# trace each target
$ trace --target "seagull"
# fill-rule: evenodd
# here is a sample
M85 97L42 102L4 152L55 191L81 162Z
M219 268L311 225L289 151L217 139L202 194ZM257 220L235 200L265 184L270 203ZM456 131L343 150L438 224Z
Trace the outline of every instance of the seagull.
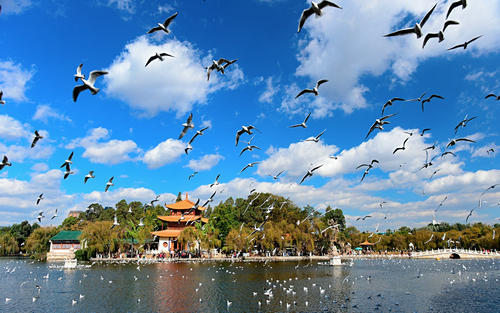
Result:
M169 35L170 31L168 28L169 25L178 14L178 11L171 16L166 19L163 24L159 23L157 23L158 26L152 28L146 33L149 34L158 31L162 30Z
M117 217L115 213L114 217L114 221L113 224L110 229L114 229L113 228L120 225L117 220Z
M436 143L431 146L426 147L424 150L435 150L436 146Z
M105 192L107 192L109 188L109 187L114 185L112 182L114 178L114 177L115 176L111 177L107 183L106 182Z
M194 128L194 123L193 125L192 120L193 116L191 112L186 122L186 123L182 123L183 129L178 139L182 139L187 132L189 128Z
M422 100L421 102L422 112L424 112L424 105L426 102L430 102L431 99L434 98L444 99L444 97L434 94L432 95L431 96L427 98Z
M271 177L275 180L277 180L280 175L284 172L286 171L283 171L285 170L281 171L276 175L272 176L274 175L268 175Z
M144 226L143 219L144 218L140 218L140 220L138 226L140 227Z
M441 30L437 33L430 33L426 34L426 35L423 42L422 48L424 48L429 39L434 38L438 38L439 40L439 42L441 42L445 39L444 36L444 32L447 27L451 25L457 25L460 23L459 22L451 20L447 20L444 24L443 29Z
M341 7L334 3L326 0L324 0L318 3L311 1L311 6L303 11L299 20L298 33L300 32L305 22L310 16L314 14L318 17L322 16L322 9L328 6L334 7L339 9L343 9Z
M202 133L210 127L208 126L204 128L203 128L200 130L196 131L196 132L193 136L189 141L188 143L191 144L197 136L201 136L205 133Z
M61 168L67 166L68 166L73 163L72 160L72 159L74 152L71 152L71 153L68 158L69 159L66 159L64 163L59 167Z
M405 150L405 145L407 141L408 141L410 137L409 137L405 139L403 143L403 146L401 147L396 148L393 152L394 155L397 151L401 150Z
M195 175L199 173L196 171L194 172L193 173L189 175L188 180L189 180L195 176Z
M248 145L243 149L241 150L240 155L241 156L243 152L248 151L246 150L250 151L253 151L253 149L257 149L261 150L261 148L255 145Z
M79 79L84 79L85 77L82 73L81 71L83 66L83 64L80 64L77 68L75 76L74 74L74 79L76 83L78 80Z
M3 97L3 90L0 90L0 104L5 105L6 102L2 99Z
M323 135L326 130L326 129L324 130L319 134L315 137L310 137L304 140L305 141L311 141L317 143L319 142L319 138Z
M305 89L301 91L300 92L295 98L296 99L302 95L306 93L312 93L316 96L318 96L318 89L321 84L328 82L328 80L325 79L317 81L316 86L312 89Z
M360 220L364 220L363 221L367 219L365 218L370 218L371 216L372 215L367 215L363 217L360 217L356 218L356 221Z
M366 139L370 135L372 131L376 129L383 130L383 125L388 124L390 124L390 122L385 120L397 114L398 113L394 113L375 120L375 121L372 126L371 126L369 131L365 138Z
M107 71L99 71L95 70L91 72L90 73L89 78L87 81L85 78L81 78L83 85L79 85L74 87L73 92L73 99L76 103L79 93L87 89L89 89L92 95L94 95L98 93L100 88L96 88L94 85L97 78L108 73Z
M164 61L163 57L174 57L174 56L164 52L162 53L154 53L156 54L150 57L145 65L146 68L148 64L157 59L161 60L159 61Z
M423 35L423 33L422 28L433 12L436 6L437 6L437 2L432 8L424 17L420 22L415 24L414 27L399 30L386 35L383 37L390 37L404 35L415 33L418 39L419 38Z
M438 169L432 173L429 179L430 179L431 181L434 176L435 175L441 170L439 169Z
M69 175L74 174L74 173L75 172L71 171L70 166L69 164L66 164L64 175L64 179L66 179Z
M365 166L368 168L365 170L360 182L362 182L367 174L368 174L370 169L373 168L373 164L376 163L377 163L378 165L379 161L375 159L373 160L372 160L370 164L362 164L355 168L358 169Z
M8 158L5 154L2 161L0 164L0 170L1 170L6 166L12 166L12 163L8 161Z
M220 58L218 61L214 60L212 60L212 64L208 67L204 67L207 71L207 81L209 81L210 75L213 70L215 70L220 72L223 74L224 74L224 70L230 65L236 62L238 60L237 59L230 61L224 58Z
M214 191L214 192L206 201L202 206L202 207L206 207L207 205L213 201L213 197L216 195L217 191Z
M311 113L310 111L302 123L290 126L288 127L291 128L300 127L307 128L307 127L306 123L309 118L311 114Z
M419 102L422 101L423 97L425 96L427 92L424 92L421 96L415 99L407 100L408 101L415 101Z
M57 213L57 207L54 214L51 218L51 220L58 216Z
M455 128L455 135L460 127L462 127L463 128L467 126L467 123L476 118L477 118L477 116L471 117L473 118L468 118L468 115L466 115L463 120L459 122Z
M426 244L428 243L433 239L434 235L434 234L431 234L431 237L425 242L423 243Z
M191 144L189 142L184 150L186 155L190 152L187 152L193 149L193 148Z
M462 9L465 9L467 5L467 0L459 0L457 1L452 3L449 8L447 13L446 18L446 20L452 11L454 9L459 6L462 6Z
M237 146L238 145L240 136L244 133L246 133L250 135L253 134L252 129L258 130L253 125L249 125L247 126L242 126L241 129L236 132L236 141L235 146Z
M43 215L43 211L41 212L40 212L37 218L39 222L40 223L41 223L41 219L46 217Z
M474 210L473 208L468 214L466 218L466 225L468 221L468 220L472 214Z
M383 105L382 112L381 114L383 115L386 107L388 106L392 106L393 102L398 101L408 101L402 98L396 97L394 98L393 98L389 100Z
M220 176L220 175L219 173L216 177L215 182L214 180L214 184L213 182L209 187L211 188L215 185L218 185L219 184L218 180Z
M494 189L496 186L500 185L500 184L497 184L493 185L487 188L481 195L482 196L488 191Z
M500 95L498 96L492 93L489 94L484 98L487 99L491 97L493 97L495 100L495 97L497 101L500 100Z
M32 148L34 148L36 144L39 140L45 138L39 134L37 129L36 131L35 129L35 136L32 142L31 147Z
M303 184L301 183L308 177L312 176L314 171L318 169L324 165L322 164L320 165L315 167L307 171L307 172L304 176L299 183L299 184Z
M36 202L36 205L38 205L43 198L44 200L43 195L43 193L39 195Z
M478 36L468 41L467 41L462 44L457 45L452 47L447 50L450 50L456 49L462 47L463 47L464 50L467 49L468 45L478 39L482 37L482 35L480 36Z
M490 153L495 153L495 150L493 148L491 148L488 150L487 151L488 156Z
M456 154L450 151L447 151L443 153L442 152L441 157L447 156L446 155L450 154L456 157Z
M423 136L426 131L430 131L432 129L428 128L425 128L425 130L424 128L420 134L420 136Z
M255 165L261 163L259 162L253 162L248 164L239 172L241 173L245 170L250 167L253 167Z
M85 176L84 181L84 183L86 183L88 179L93 178L95 178L94 173L94 171L89 171L89 173Z
M465 138L460 138L458 139L454 139L447 144L446 148L448 148L455 145L458 141L463 141L475 143L475 142L476 141Z

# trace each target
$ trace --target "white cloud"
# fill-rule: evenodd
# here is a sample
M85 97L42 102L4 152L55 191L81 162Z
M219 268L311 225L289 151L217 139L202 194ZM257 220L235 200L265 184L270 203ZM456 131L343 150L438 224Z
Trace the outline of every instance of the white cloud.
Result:
M192 109L193 105L205 103L209 94L221 88L236 88L243 79L243 72L238 68L237 64L231 65L225 75L212 75L209 83L206 79L206 71L203 67L209 64L202 60L201 52L188 42L182 42L172 38L161 44L155 44L149 41L147 36L141 36L131 43L127 45L121 55L115 59L109 69L109 73L105 78L107 85L106 89L109 94L124 101L131 107L140 111L147 116L153 116L163 111L175 111L179 117ZM173 58L167 57L163 62L155 61L145 67L146 61L157 52L166 52L175 56Z
M259 102L264 103L272 103L273 98L276 93L278 92L279 88L279 86L273 84L273 77L268 77L265 81L266 85L266 89L264 91L259 97Z
M110 6L115 7L120 10L124 11L131 14L135 12L135 4L133 0L108 0L108 1L107 5Z
M205 155L199 159L197 160L190 160L187 166L185 166L195 171L204 171L212 169L215 165L216 166L219 162L225 158L223 156L217 153L218 154L209 154Z
M8 115L0 115L0 138L5 139L10 139L29 138L30 134L27 128L30 126L26 124L23 125L22 123Z
M32 5L32 1L30 0L3 0L1 4L2 10L1 14L19 14L26 9Z
M71 149L78 147L83 147L85 150L82 156L89 158L93 163L112 164L116 164L128 161L133 160L133 154L137 154L141 152L134 141L130 140L111 140L104 142L101 141L109 138L109 131L101 127L90 130L88 136L81 138L77 138L71 141L66 148Z
M500 151L500 147L493 143L490 144L473 150L472 157L482 157L491 158L496 157L497 150L498 151Z
M21 64L15 64L10 61L0 61L0 89L4 91L3 99L11 99L17 101L25 101L26 99L25 92L27 87L27 83L31 78L34 72L33 70L30 71L22 69Z
M49 167L46 163L40 162L42 163L37 163L32 166L31 169L36 172L44 172L48 171Z
M143 162L146 163L149 168L158 168L165 165L173 162L177 160L184 152L185 144L181 141L173 139L167 139L159 144L154 148L146 152L143 158Z
M319 79L329 79L328 83L321 86L320 94L330 106L322 105L327 111L339 108L348 113L368 105L365 97L368 89L362 82L363 75L379 76L389 71L398 82L404 83L410 79L420 63L426 59L450 54L444 47L462 43L480 34L485 35L465 50L455 50L451 54L469 53L475 56L498 50L500 46L500 39L496 35L500 25L499 11L500 3L494 0L476 1L469 3L465 10L454 9L451 18L460 21L460 25L454 28L447 29L444 42L440 44L431 40L423 50L421 46L423 38L417 40L414 36L404 36L393 38L386 38L382 36L400 27L411 26L424 15L434 4L435 0L415 1L410 0L400 1L382 0L374 2L367 6L365 0L356 0L343 3L343 10L331 8L326 10L321 18L311 18L307 20L300 36L298 58L299 64L295 75L309 78L311 86ZM442 28L446 12L452 0L448 0L439 4L424 28L425 32ZM408 20L407 25L401 25L402 20ZM304 7L310 6L309 1L305 1ZM293 93L299 92L297 88Z
M38 105L35 113L33 117L33 120L40 120L43 122L47 124L50 118L63 121L71 122L71 119L67 116L63 114L59 113L53 109L48 105Z

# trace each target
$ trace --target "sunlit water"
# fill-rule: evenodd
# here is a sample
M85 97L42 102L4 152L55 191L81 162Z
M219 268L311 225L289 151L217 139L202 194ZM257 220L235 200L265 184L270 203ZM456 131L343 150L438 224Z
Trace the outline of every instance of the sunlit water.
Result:
M243 312L271 311L296 312L500 312L500 269L498 260L357 260L352 263L337 267L321 266L315 262L228 263L207 262L203 263L166 263L142 265L137 270L137 264L96 264L88 268L65 270L53 263L34 263L30 260L0 259L0 312L7 312L158 312L222 312L226 311ZM272 297L263 294L268 289L272 289ZM41 286L39 292L35 285Z

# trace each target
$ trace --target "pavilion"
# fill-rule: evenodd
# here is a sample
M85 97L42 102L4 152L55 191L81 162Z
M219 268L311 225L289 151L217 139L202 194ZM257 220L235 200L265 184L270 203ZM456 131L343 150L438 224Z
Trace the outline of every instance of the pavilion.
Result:
M200 222L204 224L208 222L207 218L202 217L202 214L207 208L200 206L195 209L195 203L188 199L188 194L186 193L185 199L171 204L165 204L165 207L170 211L170 215L166 216L158 216L158 218L162 223L162 230L158 231L152 232L153 235L158 236L159 240L158 245L158 250L161 252L165 252L172 253L176 251L183 250L185 247L180 244L177 239L182 231L187 227L193 227L188 225L196 222Z
M374 243L371 243L366 240L365 241L359 244L363 250L364 251L371 251L372 249L372 245L373 247Z

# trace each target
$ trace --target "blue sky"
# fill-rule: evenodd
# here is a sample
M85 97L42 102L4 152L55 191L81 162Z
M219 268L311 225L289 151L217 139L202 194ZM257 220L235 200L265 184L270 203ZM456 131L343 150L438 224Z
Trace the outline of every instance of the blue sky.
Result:
M415 24L434 5L434 1L377 1L368 6L362 1L337 1L344 9L325 8L322 18L309 18L299 35L296 30L301 12L310 5L305 1L239 1L230 5L225 1L132 1L128 0L62 1L47 2L0 0L2 11L0 15L0 84L6 104L0 108L0 155L7 155L14 165L0 171L0 226L34 219L40 210L50 216L57 207L60 216L51 222L60 223L70 209L83 209L94 201L110 206L122 199L148 201L160 193L162 202L170 202L178 191L191 193L191 197L205 199L215 190L208 188L219 172L221 176L216 202L232 197L246 197L251 189L283 195L301 205L311 204L320 210L329 205L343 209L350 223L364 230L380 223L381 228L425 225L432 220L433 211L445 196L449 199L436 215L438 221L462 222L487 187L500 182L497 153L486 153L490 149L498 150L500 102L483 97L490 92L500 94L500 3L493 0L470 3L466 9L456 8L449 17L461 23L446 30L443 43L430 40L424 50L414 35L384 39L383 34ZM438 158L429 169L417 171L425 162L425 147L438 143L432 155L444 152L446 144L455 137L454 126L467 115L478 116L456 135L476 140L476 144L460 143L452 149L458 157ZM382 106L390 97L416 98L424 92L442 95L445 99L434 99L421 111L419 102L398 102L385 111L396 114L382 132L376 131L364 140L373 121L380 116ZM72 100L73 75L81 62L86 76L92 70L110 71L95 82L100 91L95 97L85 90L74 104ZM487 202L469 220L495 223L500 195L494 188L481 198ZM238 155L245 144L234 145L236 131L244 124L258 127L253 143L263 149ZM450 1L441 1L425 26L424 33L441 29ZM204 67L220 57L239 60L222 75L213 72L208 83ZM175 12L180 12L170 27L171 34L145 32ZM73 150L75 154L72 167L76 173L64 181L59 167ZM313 87L318 79L330 80L319 88L320 96L308 95L293 99L300 90ZM157 52L168 52L176 57L144 67L147 58ZM363 171L354 168L375 158L381 161L360 184ZM197 137L188 156L182 151L196 130L210 125L204 136ZM182 140L176 140L190 111L195 125ZM450 47L480 35L484 35L465 50L446 51ZM309 167L324 164L313 177L297 185ZM403 131L414 131L405 151L391 154L408 136ZM29 148L35 128L45 136L34 149ZM307 128L288 128L304 119L312 111ZM302 141L327 129L318 143ZM83 176L94 169L96 178L83 185ZM354 217L369 214L374 217L362 223L353 221ZM104 194L105 182L113 175L115 184ZM257 161L262 163L239 174L244 165ZM34 201L42 191L46 197L37 208ZM285 170L278 182L268 177ZM417 134L424 128L433 129L422 137ZM194 171L200 172L192 180L186 178ZM336 161L328 156L333 154L340 156ZM389 202L380 210L380 201Z

